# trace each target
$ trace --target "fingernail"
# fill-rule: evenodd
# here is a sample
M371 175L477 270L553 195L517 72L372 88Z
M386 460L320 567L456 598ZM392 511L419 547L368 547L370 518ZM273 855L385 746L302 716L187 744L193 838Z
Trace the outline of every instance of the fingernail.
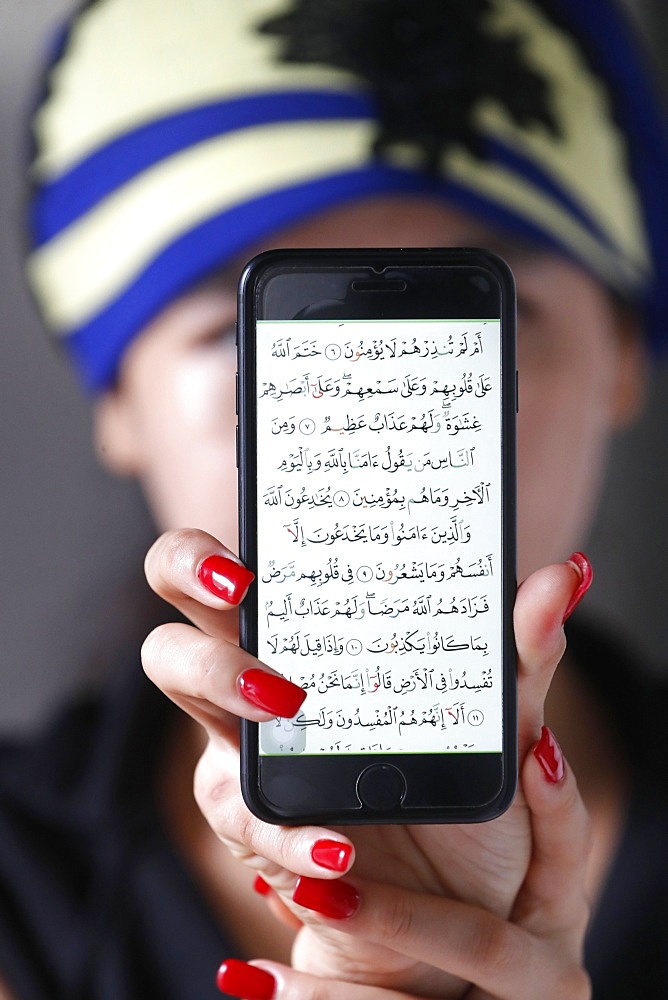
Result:
M557 784L563 779L565 772L565 767L563 755L560 746L549 728L542 726L541 737L533 750L534 755L541 767L547 781L552 784Z
M311 851L312 860L320 867L337 872L343 872L347 870L353 850L352 845L328 839L322 839L315 842Z
M221 964L216 977L216 983L220 991L236 997L241 997L245 1000L271 1000L275 993L276 983L275 977L267 971L235 959L229 959Z
M272 674L258 668L250 668L240 675L238 682L241 693L251 703L264 710L282 718L290 718L294 717L306 698L306 692L301 688L280 675Z
M264 880L262 876L258 874L254 881L253 887L254 891L260 895L265 896L269 894L272 890L271 886Z
M562 624L567 620L576 608L591 585L593 578L593 569L587 557L581 552L574 552L566 562L573 567L580 577L580 581L573 593L563 617Z
M254 574L245 567L233 560L220 555L213 555L203 560L197 570L197 575L200 581L209 592L233 605L239 605L254 578Z
M350 884L340 880L328 881L302 876L298 880L293 896L293 901L306 908L333 919L346 919L352 917L358 910L360 903L360 895L356 888Z

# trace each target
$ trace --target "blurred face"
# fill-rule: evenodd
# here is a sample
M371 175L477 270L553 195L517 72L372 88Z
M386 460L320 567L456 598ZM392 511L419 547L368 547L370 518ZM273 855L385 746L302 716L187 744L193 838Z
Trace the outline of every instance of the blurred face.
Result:
M400 197L377 199L337 209L285 232L271 242L275 246L417 246L474 245L496 250L509 261L517 280L520 401L518 452L519 502L518 520L520 580L538 566L565 558L582 543L595 508L612 431L631 416L642 393L642 352L637 338L623 326L627 321L600 285L573 264L549 253L531 253L503 243L496 234L454 208L423 200ZM159 528L196 527L205 529L235 550L237 534L235 443L235 280L226 287L224 281L185 296L160 315L126 351L118 387L99 403L97 418L99 453L115 470L139 476Z

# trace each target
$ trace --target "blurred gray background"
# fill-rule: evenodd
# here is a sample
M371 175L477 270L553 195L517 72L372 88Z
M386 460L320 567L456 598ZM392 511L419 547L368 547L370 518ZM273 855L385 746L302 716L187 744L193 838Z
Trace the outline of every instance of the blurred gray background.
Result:
M0 734L24 731L34 727L57 702L99 669L100 658L115 641L126 580L135 576L154 533L134 485L112 479L98 468L90 443L90 411L64 361L47 344L23 282L20 257L23 196L22 174L26 145L23 123L33 92L42 49L71 2L64 0L0 0L0 463L2 516L0 522ZM586 599L588 609L611 621L645 652L650 669L668 669L668 528L664 514L668 507L668 465L664 441L668 424L668 370L655 373L647 417L642 425L617 443L602 512L587 549L596 570L596 584ZM668 28L664 0L628 0L657 52L668 52Z

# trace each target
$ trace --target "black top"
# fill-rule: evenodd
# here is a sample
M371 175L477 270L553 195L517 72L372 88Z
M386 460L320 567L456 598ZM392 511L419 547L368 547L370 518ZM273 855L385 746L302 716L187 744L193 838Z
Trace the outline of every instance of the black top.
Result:
M576 665L582 665L582 676L606 712L630 768L631 798L625 830L589 931L586 950L586 964L592 978L594 1000L634 1000L641 997L663 1000L668 997L668 776L668 679L653 677L636 665L623 644L605 639L597 630L583 629L579 625L568 630L569 654Z
M156 799L156 773L168 727L177 710L145 677L138 662L117 676L101 696L82 700L64 713L38 741L23 747L3 746L0 752L0 971L21 1000L181 1000L221 998L214 979L219 963L235 952L225 940L162 825Z
M169 726L177 711L136 667L115 676L102 694L81 701L64 713L40 739L24 746L4 745L0 748L0 971L21 1000L147 1000L188 1000L221 997L214 984L217 965L235 951L226 941L162 825L155 795L156 770ZM587 956L596 1000L626 1000L637 996L668 997L668 788L667 689L632 670L625 656L593 633L572 633L569 644L612 716L633 772L634 791L628 824L588 940Z

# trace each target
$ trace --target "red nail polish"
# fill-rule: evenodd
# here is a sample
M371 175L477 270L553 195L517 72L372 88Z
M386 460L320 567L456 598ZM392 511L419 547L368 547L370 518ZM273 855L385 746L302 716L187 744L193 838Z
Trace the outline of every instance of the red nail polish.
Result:
M557 784L563 779L565 772L565 767L563 755L559 745L549 728L543 726L540 739L533 751L535 757L540 764L547 781L552 784Z
M581 552L576 552L571 555L567 561L576 571L580 577L580 582L574 591L564 614L562 625L567 620L576 608L591 585L593 578L593 569L587 557Z
M301 688L280 675L272 674L258 668L250 668L240 675L238 682L242 694L246 699L259 708L283 718L290 718L294 717L306 698L306 692Z
M312 860L320 867L337 872L343 872L347 870L353 850L352 845L328 839L322 839L315 842L311 851Z
M236 997L241 997L245 1000L271 1000L275 993L276 979L267 971L235 959L229 959L221 964L216 977L216 983L220 991Z
M333 919L344 919L352 917L357 911L361 902L359 893L355 887L348 883L340 880L328 881L302 876L298 880L293 896L293 901L306 908Z
M265 896L272 892L272 887L264 880L262 876L258 874L255 879L253 885L254 891L260 895Z
M211 593L233 605L238 605L241 601L254 578L254 574L242 565L228 558L218 555L213 555L203 560L197 570L197 575L200 581Z

